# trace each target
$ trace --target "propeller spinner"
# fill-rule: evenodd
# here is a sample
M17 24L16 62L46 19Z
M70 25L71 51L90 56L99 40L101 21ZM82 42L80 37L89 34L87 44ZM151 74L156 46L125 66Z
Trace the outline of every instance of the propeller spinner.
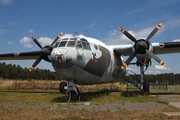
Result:
M141 39L139 40L138 40L135 38L128 32L124 29L123 28L119 28L120 31L127 37L132 41L135 43L134 46L135 50L127 59L123 64L121 67L121 69L124 69L132 60L137 54L137 53L139 54L143 54L147 53L150 56L156 61L161 64L161 65L165 67L167 65L154 54L150 51L149 50L149 45L148 41L152 38L161 27L162 25L162 23L161 23L157 25L151 33L150 33L146 39L146 40Z
M33 71L35 67L39 64L39 62L43 59L47 60L48 57L46 56L50 55L53 47L53 44L56 43L57 40L61 37L63 33L61 32L60 32L53 42L52 42L50 46L49 45L44 47L42 47L35 37L31 36L31 38L36 44L38 46L41 48L40 53L41 51L41 55L40 55L29 69L28 71L31 72Z

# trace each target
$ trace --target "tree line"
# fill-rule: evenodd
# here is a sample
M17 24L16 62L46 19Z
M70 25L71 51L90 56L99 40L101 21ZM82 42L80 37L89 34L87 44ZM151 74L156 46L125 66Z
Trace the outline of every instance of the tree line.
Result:
M3 63L0 63L0 78L3 79L12 79L27 80L31 79L42 80L60 80L60 79L56 72L53 72L49 70L36 68L32 72L28 72L28 68L23 68L19 65L11 64L6 64L5 62L1 62Z
M172 73L163 73L159 74L145 74L144 76L144 80L146 80L150 82L151 83L168 83L170 85L179 85L180 83L180 73L176 74ZM134 75L130 75L128 76L132 79L135 79L140 81L140 75L138 74Z
M32 71L33 72L28 72L28 68L23 68L19 65L11 64L6 64L5 62L1 62L3 63L0 63L0 78L3 79L11 79L28 80L32 79L41 80L61 80L57 74L56 72L53 72L49 70L45 69L41 69L37 68ZM166 83L175 85L173 84L179 85L180 83L180 72L179 74L169 73L166 73L162 74L155 74L157 75L151 74L145 74L144 79L149 81L150 82L168 82ZM140 80L140 75L129 75L134 79Z

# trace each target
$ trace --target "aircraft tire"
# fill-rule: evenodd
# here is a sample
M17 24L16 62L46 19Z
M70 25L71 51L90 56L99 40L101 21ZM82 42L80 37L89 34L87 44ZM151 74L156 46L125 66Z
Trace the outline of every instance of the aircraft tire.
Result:
M143 84L143 91L147 94L149 94L149 81L144 81Z
M78 92L78 96L75 91L71 90L66 94L68 94L67 98L68 96L67 100L68 104L70 102L80 102L80 94L78 88L76 87Z
M59 85L59 89L60 93L65 94L66 94L66 89L63 88L68 85L67 84L66 82L61 82Z

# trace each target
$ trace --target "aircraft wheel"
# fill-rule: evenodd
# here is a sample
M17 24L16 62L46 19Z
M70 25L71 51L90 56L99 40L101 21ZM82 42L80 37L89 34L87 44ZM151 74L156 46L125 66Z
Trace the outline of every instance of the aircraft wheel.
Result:
M66 82L61 82L59 85L59 89L60 93L65 94L66 94L66 89L63 88L68 85L67 84Z
M73 102L71 101L76 102L80 102L80 96L78 88L77 87L78 93L77 95L76 92L72 90L71 90L66 94L68 94L67 101L68 102Z
M144 81L143 84L143 91L148 94L149 94L149 82L148 81Z

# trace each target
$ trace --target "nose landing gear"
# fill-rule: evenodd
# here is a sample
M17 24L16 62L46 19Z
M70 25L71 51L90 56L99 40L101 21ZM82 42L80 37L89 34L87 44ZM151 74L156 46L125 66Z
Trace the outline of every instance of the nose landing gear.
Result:
M59 86L59 89L60 93L65 94L67 94L67 100L68 104L70 102L80 102L80 94L78 89L74 84L72 79L70 82L61 82Z

